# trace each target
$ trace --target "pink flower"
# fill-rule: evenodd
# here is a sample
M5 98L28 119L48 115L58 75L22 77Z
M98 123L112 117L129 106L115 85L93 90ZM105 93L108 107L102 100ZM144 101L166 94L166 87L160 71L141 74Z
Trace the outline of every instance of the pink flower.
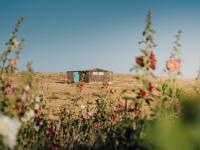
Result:
M36 102L34 109L35 113L38 114L40 113L40 105L37 103Z
M7 87L12 87L13 83L13 81L12 80L8 80L7 85Z
M98 129L100 126L101 125L97 122L96 121L93 125L93 128Z
M24 89L27 93L30 89L30 86L28 85L27 84L24 88Z
M11 66L15 66L17 63L16 59L11 59L10 58L9 63Z
M124 101L123 99L119 101L119 106L120 110L124 110L126 105L125 100Z
M125 110L126 106L126 100L120 100L119 105L120 110L123 111ZM127 110L131 111L134 107L134 106L131 102L127 101Z
M91 117L94 115L94 112L90 111L89 113L88 111L88 116Z
M35 109L40 109L40 106L37 102L35 105Z
M5 90L6 94L8 95L12 95L13 91L12 87L7 87Z
M166 68L169 72L173 72L180 71L181 63L181 59L179 58L169 58L171 59L167 60L166 64Z

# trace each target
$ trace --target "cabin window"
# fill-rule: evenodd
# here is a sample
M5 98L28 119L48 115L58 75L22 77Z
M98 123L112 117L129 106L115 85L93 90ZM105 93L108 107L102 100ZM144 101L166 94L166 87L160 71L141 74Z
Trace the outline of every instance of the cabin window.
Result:
M104 75L104 72L93 72L93 75Z
M104 72L99 72L99 75L104 75Z
M93 72L93 75L98 75L98 72Z

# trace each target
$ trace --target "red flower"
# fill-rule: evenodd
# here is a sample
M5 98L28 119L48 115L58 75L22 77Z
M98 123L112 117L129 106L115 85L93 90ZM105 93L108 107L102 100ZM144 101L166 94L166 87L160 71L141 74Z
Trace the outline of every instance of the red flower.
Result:
M47 150L57 150L59 148L59 144L54 144Z
M37 115L38 113L39 115L40 111L39 109L35 109L34 111Z
M132 111L134 108L134 104L133 104L129 102L127 105L127 109L130 111Z
M47 150L57 150L57 148L58 147L52 146Z
M143 59L142 56L138 56L140 57L136 57L136 64L137 64L143 67L144 65Z
M15 107L15 108L18 112L21 108L21 103L20 102L16 102Z
M144 90L140 90L140 96L144 97L147 96L147 92Z
M117 119L117 115L116 114L112 114L111 116L111 120L114 121Z
M150 66L152 70L155 70L156 68L156 62L151 62L151 65Z
M154 87L152 83L150 82L148 86L148 89L151 93L153 91Z
M36 120L35 124L37 124L35 125L39 127L43 125L43 121L38 119L39 120Z
M55 134L53 129L53 125L52 127L51 125L47 127L46 133L49 137L54 135Z
M150 68L153 70L157 69L156 68L156 61L157 63L156 57L153 51L151 51L150 54L149 59L150 57Z
M153 51L150 51L150 59L152 60L156 60L156 57Z
M83 90L84 84L82 83L78 83L77 86L80 90L81 92Z
M97 122L93 124L93 128L98 129L100 126L101 125Z
M138 113L142 112L141 111L138 107L135 107L133 110L133 112Z

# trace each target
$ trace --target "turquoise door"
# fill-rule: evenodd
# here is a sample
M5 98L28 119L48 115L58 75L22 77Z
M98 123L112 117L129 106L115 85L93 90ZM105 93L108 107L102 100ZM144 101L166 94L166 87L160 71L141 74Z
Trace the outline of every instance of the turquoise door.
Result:
M73 73L74 81L75 82L79 82L80 80L80 76L79 72L75 72Z

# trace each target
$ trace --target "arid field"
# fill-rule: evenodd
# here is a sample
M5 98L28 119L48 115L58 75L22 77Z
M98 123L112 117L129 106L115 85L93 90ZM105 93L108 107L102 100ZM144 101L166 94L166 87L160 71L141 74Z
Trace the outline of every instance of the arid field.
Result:
M44 99L44 100L46 104L46 109L45 107L46 114L49 118L54 119L60 114L60 109L65 107L67 108L71 104L73 104L73 100L79 96L81 95L82 99L79 102L80 105L85 103L89 101L92 105L98 97L98 93L102 91L102 90L106 90L108 92L114 101L116 98L116 103L124 96L133 96L135 92L130 92L134 89L139 86L138 81L138 77L137 75L129 74L114 74L114 78L113 82L109 84L109 86L105 89L101 87L103 87L103 83L83 83L83 89L81 93L78 88L76 83L68 83L66 73L34 73L34 78L38 85L40 89L43 89ZM188 89L184 92L186 92L190 95L194 90L195 85L196 81L192 79L180 77L176 81L178 85L184 89ZM163 81L167 79L166 77L158 77L152 80L155 84L161 81ZM121 92L126 89L127 89L131 91L125 93L126 94L121 95Z

